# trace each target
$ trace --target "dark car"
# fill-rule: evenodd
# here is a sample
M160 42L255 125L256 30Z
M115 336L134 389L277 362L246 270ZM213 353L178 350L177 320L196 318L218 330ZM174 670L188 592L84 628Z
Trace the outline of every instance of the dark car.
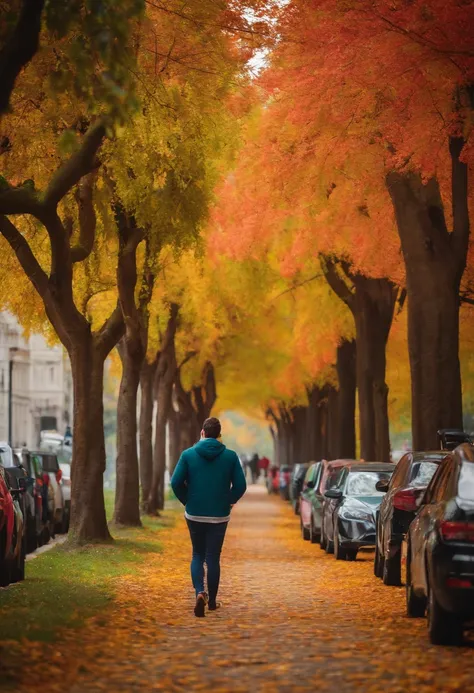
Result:
M437 432L440 449L445 450L452 451L459 445L466 442L472 444L472 437L467 433L460 429L439 429Z
M376 530L376 512L383 498L383 493L377 490L376 485L382 480L389 480L395 468L395 464L374 462L365 464L357 463L348 465L341 470L340 477L336 486L326 490L325 497L323 521L329 545L331 535L334 553L337 559L355 560L358 551L361 547L374 545Z
M390 482L383 480L376 485L379 491L386 492L377 514L377 527L376 548L374 564L374 572L377 577L383 578L383 582L388 585L401 585L401 549L403 540L413 519L417 513L419 503L430 481L446 453L441 451L431 452L410 452L405 454L398 463Z
M301 532L304 539L309 540L313 543L320 542L321 548L326 548L326 543L322 521L322 512L325 490L332 487L338 480L341 470L345 465L355 461L349 460L335 460L331 461L323 460L314 464L307 473L300 498L300 502ZM313 470L310 475L311 468Z
M290 491L292 468L288 465L282 465L279 470L279 492L282 499L286 500L290 500Z
M290 490L290 498L296 515L299 515L300 501L300 496L307 471L310 465L309 464L296 464L291 475Z
M407 614L413 617L423 617L427 608L429 634L432 644L453 645L462 642L463 631L468 623L474 620L474 446L464 443L447 455L439 466L425 493L420 510L410 526L407 537L407 565L406 588Z

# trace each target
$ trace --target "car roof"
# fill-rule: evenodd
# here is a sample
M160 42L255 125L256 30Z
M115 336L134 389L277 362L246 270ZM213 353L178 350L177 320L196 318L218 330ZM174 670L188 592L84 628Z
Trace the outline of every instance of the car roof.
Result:
M444 459L448 451L444 450L433 450L431 451L413 451L404 454L411 454L414 460L433 459Z
M348 466L346 465L355 464L360 464L360 462L356 460L352 459L339 459L335 460L327 461L323 460L323 462L327 462L327 467Z
M397 465L393 463L387 463L373 462L371 463L357 463L354 465L347 465L349 469L357 472L374 471L394 471Z

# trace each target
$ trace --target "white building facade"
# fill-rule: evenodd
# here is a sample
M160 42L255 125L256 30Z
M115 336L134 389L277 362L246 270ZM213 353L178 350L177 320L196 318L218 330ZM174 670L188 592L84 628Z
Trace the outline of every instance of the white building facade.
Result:
M28 338L24 337L23 330L14 316L6 312L0 312L0 440L9 441L9 428L10 394L12 404L11 411L12 447L19 447L25 445L31 449L38 448L40 430L55 430L64 434L67 425L72 425L73 400L72 395L72 379L68 357L61 345L49 347L42 335L34 334ZM10 371L12 376L10 393Z

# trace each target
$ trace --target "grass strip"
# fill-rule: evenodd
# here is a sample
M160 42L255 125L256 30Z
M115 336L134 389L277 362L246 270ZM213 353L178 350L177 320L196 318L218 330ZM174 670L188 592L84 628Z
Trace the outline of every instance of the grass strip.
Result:
M26 581L0 591L0 641L24 639L46 641L54 640L56 631L63 627L80 627L86 619L99 613L114 599L116 578L134 573L138 564L146 560L147 554L161 551L160 531L174 522L173 516L162 518L143 517L143 527L130 529L113 528L114 543L79 547L69 547L67 542L27 563ZM107 491L106 503L109 518L113 507L113 492Z

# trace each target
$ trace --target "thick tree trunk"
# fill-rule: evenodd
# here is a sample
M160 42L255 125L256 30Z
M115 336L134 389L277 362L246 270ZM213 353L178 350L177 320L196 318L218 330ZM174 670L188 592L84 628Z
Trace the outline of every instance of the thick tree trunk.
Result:
M104 505L103 478L106 462L103 420L103 373L105 356L96 346L92 335L88 332L71 348L70 355L74 393L73 463L72 468L72 500L70 530L71 538L81 543L110 540Z
M299 406L291 408L291 415L292 419L291 426L291 430L293 457L292 464L298 464L305 463L310 459L309 452L307 430L307 407L303 406Z
M307 430L309 459L316 461L323 459L327 450L327 401L324 390L315 386L308 391Z
M142 504L143 509L145 510L150 492L152 480L153 462L153 420L154 398L153 394L156 365L156 361L150 364L146 362L143 363L140 374L140 390L141 394L139 424L139 464Z
M354 340L350 341L344 340L337 350L337 358L336 367L339 385L338 396L338 447L336 453L337 457L343 459L354 459L356 454L355 410L356 402L356 343Z
M462 428L462 393L459 356L459 287L465 267L469 237L469 219L467 199L468 183L467 166L458 160L464 143L461 138L452 138L449 145L452 160L453 212L453 233L448 232L439 186L435 178L423 184L420 176L414 173L403 175L392 173L387 176L387 185L395 211L405 264L407 281L408 323L408 336L412 391L412 419L413 449L424 450L437 447L437 429L442 428Z
M139 503L139 479L137 445L137 397L143 353L142 349L134 350L133 345L128 343L124 336L118 345L118 349L122 364L122 375L117 407L117 448L116 471L116 490L115 499L114 522L118 524L130 526L141 526Z
M357 352L356 357L356 369L359 403L359 414L361 457L367 461L390 461L389 421L388 416L388 387L385 380L386 370L386 346L392 322L397 290L393 283L386 279L371 279L356 274L353 278L355 289L354 316L356 327Z
M390 457L389 425L388 418L388 388L385 381L386 359L385 354L387 341L392 321L398 290L392 282L387 279L373 279L352 272L348 263L327 257L322 259L323 271L330 286L349 308L354 316L357 346L356 355L356 379L358 392L361 457L368 461L388 461Z

